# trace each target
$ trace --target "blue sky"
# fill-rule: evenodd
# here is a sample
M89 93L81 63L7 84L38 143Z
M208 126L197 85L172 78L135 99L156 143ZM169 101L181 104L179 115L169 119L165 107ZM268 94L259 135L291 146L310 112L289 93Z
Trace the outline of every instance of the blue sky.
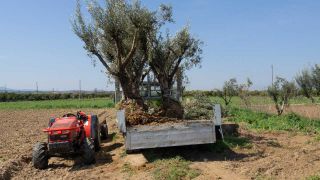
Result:
M143 0L142 3L155 11L161 3L173 5L175 24L168 26L173 34L188 23L191 27L192 33L204 42L202 68L192 70L188 73L190 84L186 85L188 89L208 89L220 88L225 80L235 77L241 82L250 77L254 84L254 89L264 89L271 83L271 63L275 68L275 74L291 80L300 70L315 63L320 63L320 1L314 0L267 0L183 0ZM2 0L0 7L0 87L5 85L10 88L21 89L34 89L37 81L41 90L64 90L77 89L79 80L81 80L83 89L91 90L95 88L102 89L112 89L113 87L105 76L103 67L98 63L95 67L83 48L83 44L72 32L70 21L75 9L75 0L32 0L28 1L16 0Z

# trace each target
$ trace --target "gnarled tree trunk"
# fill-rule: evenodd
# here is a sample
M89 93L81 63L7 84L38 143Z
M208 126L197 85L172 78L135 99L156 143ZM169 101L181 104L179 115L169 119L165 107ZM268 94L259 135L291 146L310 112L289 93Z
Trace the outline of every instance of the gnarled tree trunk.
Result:
M159 74L157 78L159 82L161 90L162 98L162 105L163 115L168 117L177 118L183 118L184 111L182 106L180 102L172 97L171 95L171 91L172 85L168 79L169 78L165 78L162 74Z

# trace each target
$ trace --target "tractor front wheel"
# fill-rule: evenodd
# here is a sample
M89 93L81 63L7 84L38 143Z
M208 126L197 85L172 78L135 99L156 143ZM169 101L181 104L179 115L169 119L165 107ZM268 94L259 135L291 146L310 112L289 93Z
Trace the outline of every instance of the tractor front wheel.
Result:
M100 132L101 138L102 140L106 140L108 137L108 127L106 123L104 123L100 125Z
M82 145L82 157L84 164L89 165L95 163L95 155L94 146L92 142L87 138L86 137Z
M37 143L36 143L33 149L32 158L33 166L38 169L46 169L48 166L48 161L49 157L48 152L47 143L39 142Z

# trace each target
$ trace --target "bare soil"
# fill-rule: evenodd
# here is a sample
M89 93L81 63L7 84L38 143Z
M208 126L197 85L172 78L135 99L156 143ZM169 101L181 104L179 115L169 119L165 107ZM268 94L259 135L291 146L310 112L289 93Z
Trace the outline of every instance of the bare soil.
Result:
M124 152L124 139L117 131L115 123L115 110L107 109L92 110L88 109L84 112L92 112L100 115L100 119L107 119L110 135L109 139L103 142L101 151L96 154L97 162L96 164L88 166L83 165L78 157L62 158L51 158L49 168L45 170L37 170L32 167L31 161L31 153L33 144L38 141L42 141L46 139L45 134L41 132L41 129L47 126L48 118L52 115L62 115L69 110L31 110L9 111L0 111L0 119L2 126L0 126L0 154L1 158L0 165L0 179L116 179L152 179L155 166L153 162L159 158L164 159L177 156L180 156L187 160L191 161L191 168L197 169L202 173L195 179L263 179L267 178L282 179L302 179L320 172L320 142L313 137L292 133L259 133L246 130L240 127L240 135L249 139L253 146L249 148L238 147L226 150L220 153L214 152L207 146L191 146L172 148L164 148L152 150L145 150L138 153L139 158L133 158L137 165L146 158L147 161L131 168L126 168L127 164L130 159ZM70 110L70 112L75 112L75 110ZM141 155L145 157L141 159Z

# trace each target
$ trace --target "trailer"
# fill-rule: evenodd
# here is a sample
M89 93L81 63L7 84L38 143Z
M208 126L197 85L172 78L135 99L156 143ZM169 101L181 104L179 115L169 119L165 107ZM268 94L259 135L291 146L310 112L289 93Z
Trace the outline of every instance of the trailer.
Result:
M214 118L210 120L188 120L179 122L158 124L156 125L142 125L134 126L130 127L126 126L125 114L125 110L121 110L117 112L117 125L120 131L125 137L125 148L127 152L131 152L135 150L148 149L152 148L169 147L191 145L207 144L211 144L216 142L217 138L223 138L222 129L221 109L220 105L214 105L213 112L214 110Z

